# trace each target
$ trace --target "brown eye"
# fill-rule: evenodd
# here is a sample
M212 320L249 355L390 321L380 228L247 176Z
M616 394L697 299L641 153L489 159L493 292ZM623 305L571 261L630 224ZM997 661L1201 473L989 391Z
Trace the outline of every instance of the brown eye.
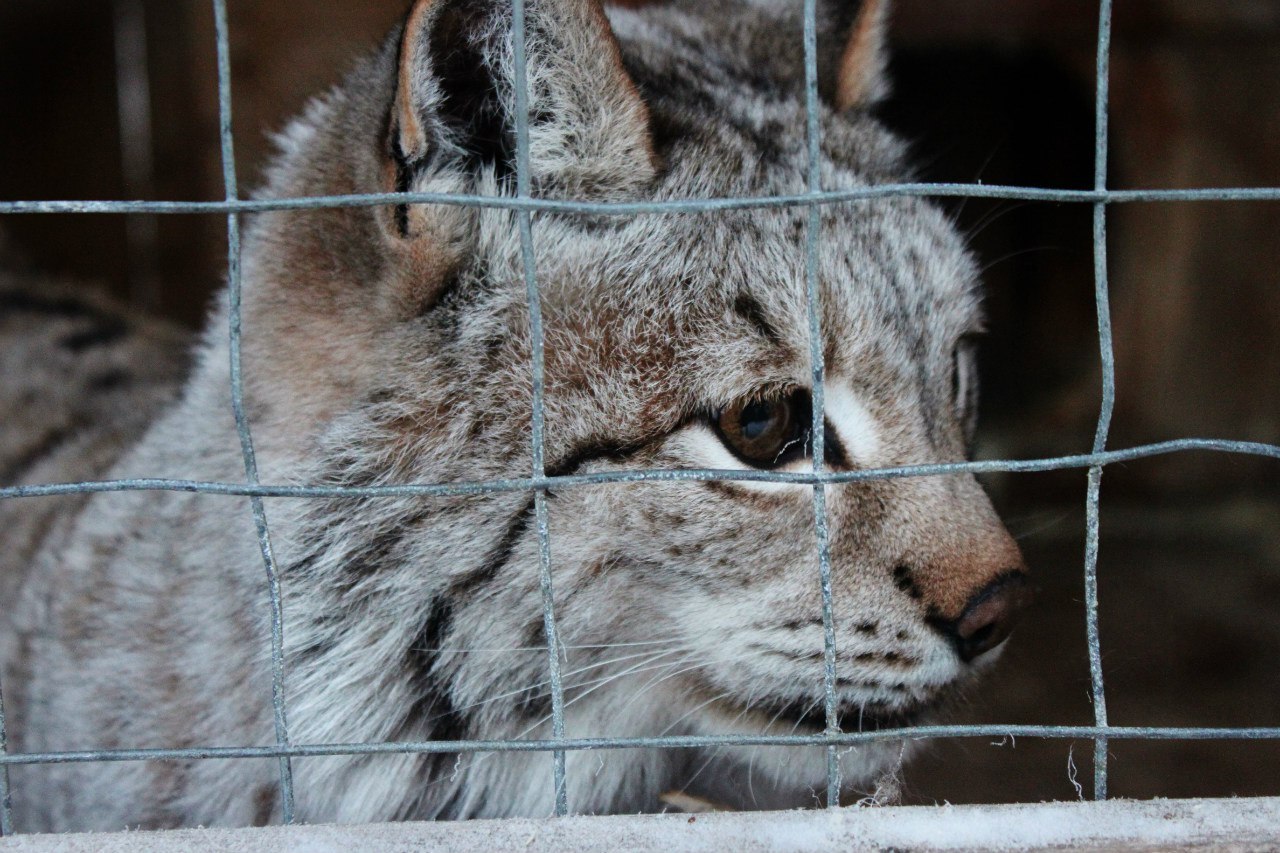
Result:
M757 467L773 467L807 455L808 451L811 411L807 393L794 392L783 397L739 401L723 409L714 421L719 436L729 450L745 462Z

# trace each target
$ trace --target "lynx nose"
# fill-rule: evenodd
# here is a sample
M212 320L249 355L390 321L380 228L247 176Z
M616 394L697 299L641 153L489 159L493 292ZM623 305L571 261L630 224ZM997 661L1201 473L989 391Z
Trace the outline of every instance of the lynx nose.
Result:
M970 599L960 617L947 627L958 654L964 662L969 662L996 647L1009 636L1022 610L1031 602L1032 592L1023 572L1009 572L991 582Z

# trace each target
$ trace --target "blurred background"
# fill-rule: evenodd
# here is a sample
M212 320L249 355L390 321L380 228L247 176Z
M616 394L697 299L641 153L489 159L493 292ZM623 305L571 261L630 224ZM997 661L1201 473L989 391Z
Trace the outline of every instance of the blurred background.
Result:
M1102 482L1101 633L1111 723L1125 725L1280 727L1280 462L1248 457L1183 453L1108 468ZM223 194L217 130L216 61L211 4L202 0L4 0L0 22L0 199L220 199ZM1127 203L1109 208L1109 264L1119 386L1111 448L1190 436L1280 443L1280 202ZM1098 3L1082 0L896 0L893 19L895 95L881 112L913 144L922 179L1082 189L1093 186L1094 69ZM1127 188L1280 186L1280 4L1271 0L1116 0L1112 74L1109 186ZM1036 457L1088 451L1100 400L1089 205L945 200L985 266L990 333L984 345L980 457ZM1085 473L1070 472L994 476L986 482L1036 574L1040 597L1000 664L961 713L962 722L1092 724L1083 609ZM407 0L230 0L236 146L242 187L254 187L270 149L268 136L382 37L407 6ZM225 274L225 217L7 216L0 223L15 251L32 267L103 285L143 309L195 328ZM1074 798L1073 771L1088 796L1092 771L1090 742L977 739L934 743L905 774L909 802L1029 801ZM1280 744L1272 742L1111 742L1111 794L1130 797L1280 794Z

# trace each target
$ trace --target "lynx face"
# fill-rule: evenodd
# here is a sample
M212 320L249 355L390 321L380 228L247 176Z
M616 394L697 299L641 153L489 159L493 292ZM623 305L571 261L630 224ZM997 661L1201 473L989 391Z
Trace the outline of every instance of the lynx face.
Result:
M516 214L499 209L406 205L259 215L249 227L244 261L247 397L265 481L365 485L526 477L530 471L530 332ZM807 471L812 464L812 375L805 273L808 210L781 207L620 217L540 212L533 219L534 254L545 322L547 473L559 475L642 468ZM546 495L570 737L823 730L823 626L811 487L735 480L557 487ZM503 492L458 498L279 501L267 507L283 570L289 710L294 743L547 737L550 708L534 505L527 493ZM605 17L590 0L528 0L531 177L535 196L610 201L802 194L808 190L800 20L794 4L688 1ZM1024 597L1022 557L970 475L869 481L827 488L840 726L849 732L924 720L995 653ZM964 459L975 413L971 336L982 328L974 265L945 217L917 198L831 204L820 208L818 275L826 382L826 467L854 470ZM96 570L58 581L58 590L121 588L179 614L170 638L201 664L188 670L136 643L118 649L131 616L101 616L33 668L131 667L166 690L80 725L84 738L130 744L158 729L201 741L238 742L269 736L270 716L257 709L265 634L257 559L243 517L195 512L189 496L153 495L124 507L95 503L64 553L81 554ZM285 133L268 196L403 190L514 194L510 5L502 1L418 0L401 32ZM314 821L548 814L552 807L551 756L540 753L306 759L296 763L299 817ZM570 752L570 808L581 813L658 809L662 792L678 788L744 807L809 805L826 785L823 749ZM881 4L821 4L822 186L839 189L902 179L902 148L867 112L882 90ZM273 766L198 763L112 779L138 795L101 801L153 803L129 822L210 824L269 819L276 808ZM128 458L133 470L190 453L231 479L240 461L223 433L189 436L188 424L220 423L226 356L217 317L184 400ZM858 791L901 756L899 743L843 751L844 784ZM64 721L110 699L63 691L52 676L37 691ZM80 767L49 771L62 790L121 771ZM145 517L152 543L95 544ZM74 625L79 600L69 592L57 618ZM30 744L52 741L33 719Z
M612 218L542 213L534 218L534 248L546 330L548 472L556 475L643 468L807 471L811 464L811 369L804 265L807 210L786 208ZM811 488L751 482L679 482L557 488L548 497L557 612L565 652L568 728L576 736L815 731L823 728L823 633ZM621 49L586 4L542 2L530 6L536 41L531 49L533 180L538 196L605 199L795 195L808 189L798 19L736 4L677 4L612 18ZM520 494L471 501L408 506L363 519L347 505L317 509L301 522L310 544L295 566L309 616L290 628L308 693L326 694L331 661L357 661L366 636L337 614L376 611L371 595L409 602L401 673L420 693L395 721L398 737L547 735L550 712L532 499ZM515 215L408 206L378 213L390 289L415 310L393 330L374 389L323 434L321 480L352 484L528 475L530 335ZM1004 638L1023 596L1021 556L971 476L873 481L828 489L841 725L851 731L925 719ZM971 338L981 327L974 266L946 219L920 199L897 199L822 207L818 267L827 386L826 465L849 470L964 459L974 414ZM421 2L402 40L387 171L401 188L511 193L506 11ZM651 809L663 787L695 789L740 806L809 804L826 776L822 750L718 750L699 755L570 755L575 810ZM866 114L866 94L880 91L876 4L852 22L833 97L822 113L823 186L850 187L902 179L901 146ZM511 788L512 766L549 773L549 757L461 760L453 796L435 814L543 813L549 791ZM848 785L860 787L901 754L896 743L853 749L842 758ZM437 57L474 61L460 94ZM311 737L336 737L343 721L325 722ZM830 38L839 37L840 10L829 9ZM467 121L449 111L466 102Z

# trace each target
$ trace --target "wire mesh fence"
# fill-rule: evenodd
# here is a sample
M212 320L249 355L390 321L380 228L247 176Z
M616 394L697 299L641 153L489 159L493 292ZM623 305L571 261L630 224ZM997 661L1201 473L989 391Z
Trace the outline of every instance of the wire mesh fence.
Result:
M808 193L784 196L688 199L662 202L594 202L535 198L531 191L524 0L512 0L516 111L516 196L402 193L254 200L240 198L233 134L227 0L214 0L224 202L107 201L0 201L0 215L80 213L144 215L222 213L227 217L231 399L245 470L244 482L138 479L0 487L0 500L89 493L160 490L249 497L269 592L274 745L90 750L19 754L8 752L2 688L0 684L0 835L14 833L8 767L20 765L97 762L272 758L278 760L283 821L294 821L293 758L403 754L551 752L556 815L571 811L565 760L568 751L586 750L736 746L826 747L828 806L838 806L841 788L838 749L876 741L1004 736L1092 740L1095 744L1093 797L1107 798L1109 740L1280 739L1280 727L1170 727L1112 726L1108 721L1098 621L1099 521L1102 473L1107 466L1142 458L1189 451L1243 454L1280 460L1280 446L1253 442L1187 438L1121 449L1107 449L1116 389L1107 266L1107 216L1110 205L1141 202L1280 201L1278 187L1142 190L1108 190L1107 167L1112 0L1100 0L1096 60L1094 186L1091 191L973 184L900 183L850 189L821 186L817 61L817 2L802 0L807 124ZM251 426L244 407L241 362L241 214L258 211L392 205L409 203L501 208L516 211L531 334L531 471L524 478L366 487L283 486L260 482ZM1090 452L1042 459L1004 459L832 472L824 468L824 372L817 269L820 207L853 201L903 196L997 198L1087 204L1093 209L1094 286L1101 365L1101 406ZM805 261L812 387L813 469L807 472L689 469L619 471L549 476L545 464L545 382L541 296L535 263L533 223L536 212L615 216L674 215L762 207L809 209ZM554 564L547 509L547 490L607 484L666 481L751 481L811 486L823 630L825 731L809 734L572 738L565 729L564 692L553 588ZM307 499L341 497L447 497L503 492L530 493L534 503L552 716L550 739L295 744L290 739L280 580L263 502L267 498ZM963 473L1032 472L1087 469L1085 576L1086 627L1094 723L1086 726L1034 725L933 725L850 732L840 730L836 692L836 648L826 504L826 487L854 482Z

